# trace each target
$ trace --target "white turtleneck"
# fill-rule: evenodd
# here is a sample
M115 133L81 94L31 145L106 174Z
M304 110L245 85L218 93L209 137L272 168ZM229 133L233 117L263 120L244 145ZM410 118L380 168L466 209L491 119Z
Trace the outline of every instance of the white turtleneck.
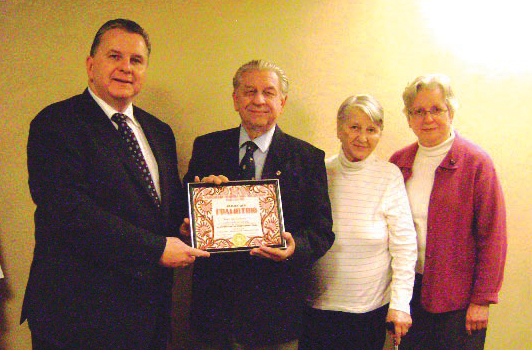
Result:
M406 188L408 195L417 234L418 246L418 257L416 267L416 272L422 274L424 269L426 244L428 209L435 176L435 171L449 152L455 137L454 130L448 139L439 145L432 147L425 147L420 144L413 164L412 175L406 182Z
M326 160L328 183L333 215L333 230L336 236L335 242L327 254L318 261L316 268L322 286L325 290L314 302L314 307L319 309L358 313L365 313L376 309L390 302L390 308L409 313L409 302L411 298L416 256L416 237L402 175L396 166L377 158L373 155L359 162L349 162L341 149L339 155Z

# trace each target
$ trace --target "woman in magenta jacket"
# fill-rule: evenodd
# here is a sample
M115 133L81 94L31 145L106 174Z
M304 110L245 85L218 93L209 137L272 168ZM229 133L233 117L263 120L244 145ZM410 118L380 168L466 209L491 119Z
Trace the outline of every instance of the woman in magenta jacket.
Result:
M506 253L506 216L502 190L492 161L487 153L455 132L451 127L457 104L447 76L437 74L418 77L406 87L403 94L404 110L410 127L418 138L417 142L395 153L389 160L400 168L404 176L418 238L418 255L414 293L411 303L412 327L401 343L401 349L483 349L488 321L490 304L497 303L498 293L501 287Z

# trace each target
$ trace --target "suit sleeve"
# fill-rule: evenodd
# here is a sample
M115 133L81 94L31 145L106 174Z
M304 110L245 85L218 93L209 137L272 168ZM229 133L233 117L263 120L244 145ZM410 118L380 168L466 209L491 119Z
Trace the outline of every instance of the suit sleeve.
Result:
M303 266L307 266L315 262L329 250L333 243L335 238L332 228L332 219L330 199L328 194L327 177L324 159L325 155L323 151L319 150L311 152L306 156L300 158L300 164L303 170L302 183L296 189L298 192L301 188L301 196L298 203L292 202L287 205L295 206L296 214L293 209L288 209L292 216L302 215L300 222L300 228L293 232L291 232L295 240L296 248L294 255L289 259L289 263ZM290 218L287 218L287 222L290 222Z
M293 141L282 140L282 145L272 143L272 148L278 147L283 149L278 153L270 149L275 155L269 153L266 162L270 159L275 166L270 178L279 178L280 183L285 230L291 233L294 238L296 245L295 253L286 263L299 267L306 267L321 257L331 247L334 240L334 235L332 231L332 217L327 185L327 178L324 160L325 156L324 152L308 144L288 139ZM238 164L236 160L230 158L233 150L222 149L229 146L229 142L220 147L225 134L214 137L200 137L195 140L187 174L182 181L186 184L194 181L194 176L204 177L213 174L223 174L231 180L235 178L238 171Z
M183 179L184 184L194 182L194 177L197 176L201 179L206 176L213 175L224 175L230 180L236 180L238 172L238 153L237 139L232 144L232 130L230 133L226 132L201 136L195 139L193 146L192 154L189 163L188 170ZM234 145L235 149L232 148Z
M498 302L498 293L502 285L507 246L506 227L506 215L504 199L502 189L497 177L496 172L491 159L486 158L477 171L475 182L474 207L475 226L473 230L476 240L476 250L477 262L475 268L475 276L472 294L471 302L483 305Z
M27 149L28 159L29 185L32 197L37 207L35 216L36 230L36 251L44 251L48 254L57 253L59 259L61 254L78 254L81 259L92 259L102 264L129 266L136 265L156 265L165 247L165 236L159 236L124 219L119 214L124 206L116 197L120 197L119 190L110 190L106 194L94 184L99 181L89 177L88 170L98 158L93 157L97 151L92 146L90 136L80 127L74 127L58 118L50 118L44 110L31 124ZM114 204L120 208L106 208L103 204L102 196L111 200L117 200ZM111 172L114 170L102 168L101 172Z
M205 152L201 151L202 147L200 142L197 137L194 141L191 158L189 162L188 169L183 179L183 185L185 186L185 190L188 183L194 183L194 176L201 176L203 172L201 166L204 162L203 163L201 155Z

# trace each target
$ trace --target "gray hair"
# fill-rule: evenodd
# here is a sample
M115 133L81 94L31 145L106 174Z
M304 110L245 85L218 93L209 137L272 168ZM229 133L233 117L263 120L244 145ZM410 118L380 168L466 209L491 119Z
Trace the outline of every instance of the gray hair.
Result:
M285 73L281 68L274 64L270 62L263 60L253 60L243 65L238 69L233 78L233 87L235 92L240 84L243 73L253 71L271 71L275 73L278 77L280 83L281 93L283 97L286 97L289 89L289 82L287 77Z
M148 34L141 26L132 20L124 19L118 19L110 20L103 24L97 32L93 41L90 51L90 56L94 57L97 49L101 42L101 39L106 32L113 29L120 29L130 33L138 34L142 36L145 42L146 46L148 50L148 57L151 52L151 45Z
M403 93L404 108L403 112L408 116L413 102L420 90L427 89L431 90L439 88L442 93L451 115L454 115L454 113L458 107L458 103L451 88L449 77L443 74L429 74L427 75L419 76L412 82L407 85Z
M339 125L345 121L347 116L348 111L357 108L361 110L376 124L383 130L384 126L384 111L377 99L370 95L365 94L349 96L341 105L338 110L337 117L337 124Z

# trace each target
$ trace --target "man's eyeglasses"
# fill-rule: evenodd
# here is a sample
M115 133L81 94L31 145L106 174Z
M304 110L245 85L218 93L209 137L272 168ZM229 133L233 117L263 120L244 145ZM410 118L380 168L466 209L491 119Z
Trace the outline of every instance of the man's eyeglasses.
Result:
M409 114L414 117L419 118L423 118L429 112L431 116L436 117L440 116L448 111L447 109L442 109L436 106L433 106L430 110L426 110L421 108L419 109L409 111Z

